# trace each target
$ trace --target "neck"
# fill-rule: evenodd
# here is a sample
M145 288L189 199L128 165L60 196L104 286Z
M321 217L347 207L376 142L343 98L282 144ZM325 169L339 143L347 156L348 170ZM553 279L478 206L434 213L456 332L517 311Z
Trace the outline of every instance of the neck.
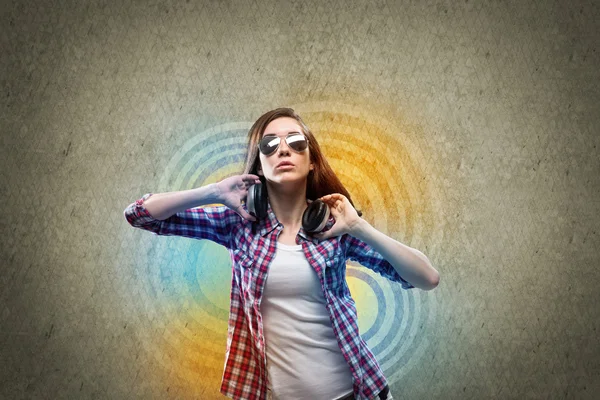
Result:
M270 205L278 220L286 229L298 230L302 223L302 215L307 207L306 192L306 184L302 184L291 187L282 187L282 185L276 186L267 181L267 185Z

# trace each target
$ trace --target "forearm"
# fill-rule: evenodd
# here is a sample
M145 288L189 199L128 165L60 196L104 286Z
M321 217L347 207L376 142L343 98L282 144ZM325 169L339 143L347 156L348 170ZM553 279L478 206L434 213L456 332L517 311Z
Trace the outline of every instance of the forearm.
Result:
M184 210L208 204L219 203L218 189L216 183L212 183L198 188L188 190L162 193L154 193L144 201L144 206L153 217L159 220L164 220L177 213Z
M430 290L436 287L439 281L439 273L431 264L429 260L423 253L418 250L405 245L395 240L374 228L366 220L362 219L360 221L350 234L368 244L385 258L404 279L408 281L416 287L425 290Z

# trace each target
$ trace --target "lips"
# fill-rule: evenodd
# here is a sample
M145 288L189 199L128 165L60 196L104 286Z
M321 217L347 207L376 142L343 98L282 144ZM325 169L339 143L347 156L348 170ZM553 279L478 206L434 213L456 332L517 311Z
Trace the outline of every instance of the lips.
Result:
M294 164L291 164L293 163L286 161L284 161L277 164L276 168L283 166L289 165L287 166L294 166Z

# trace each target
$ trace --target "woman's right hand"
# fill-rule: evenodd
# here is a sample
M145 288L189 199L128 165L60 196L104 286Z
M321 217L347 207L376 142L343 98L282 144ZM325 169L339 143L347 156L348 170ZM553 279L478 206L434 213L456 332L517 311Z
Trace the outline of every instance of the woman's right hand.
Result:
M237 175L226 178L216 184L218 189L220 202L236 212L242 217L251 221L256 221L255 217L251 215L242 208L241 200L247 197L249 187L260 182L259 176L252 174L244 174L242 175Z

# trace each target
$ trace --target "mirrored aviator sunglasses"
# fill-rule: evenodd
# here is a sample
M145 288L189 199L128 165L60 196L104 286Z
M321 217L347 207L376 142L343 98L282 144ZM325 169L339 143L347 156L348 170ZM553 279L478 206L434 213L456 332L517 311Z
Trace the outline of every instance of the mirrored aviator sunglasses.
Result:
M282 138L275 135L267 135L262 138L258 144L259 149L263 154L267 156L273 154L277 150L281 143ZM288 146L293 150L297 152L301 152L305 150L308 146L308 139L303 134L297 133L291 133L286 136L285 139Z

